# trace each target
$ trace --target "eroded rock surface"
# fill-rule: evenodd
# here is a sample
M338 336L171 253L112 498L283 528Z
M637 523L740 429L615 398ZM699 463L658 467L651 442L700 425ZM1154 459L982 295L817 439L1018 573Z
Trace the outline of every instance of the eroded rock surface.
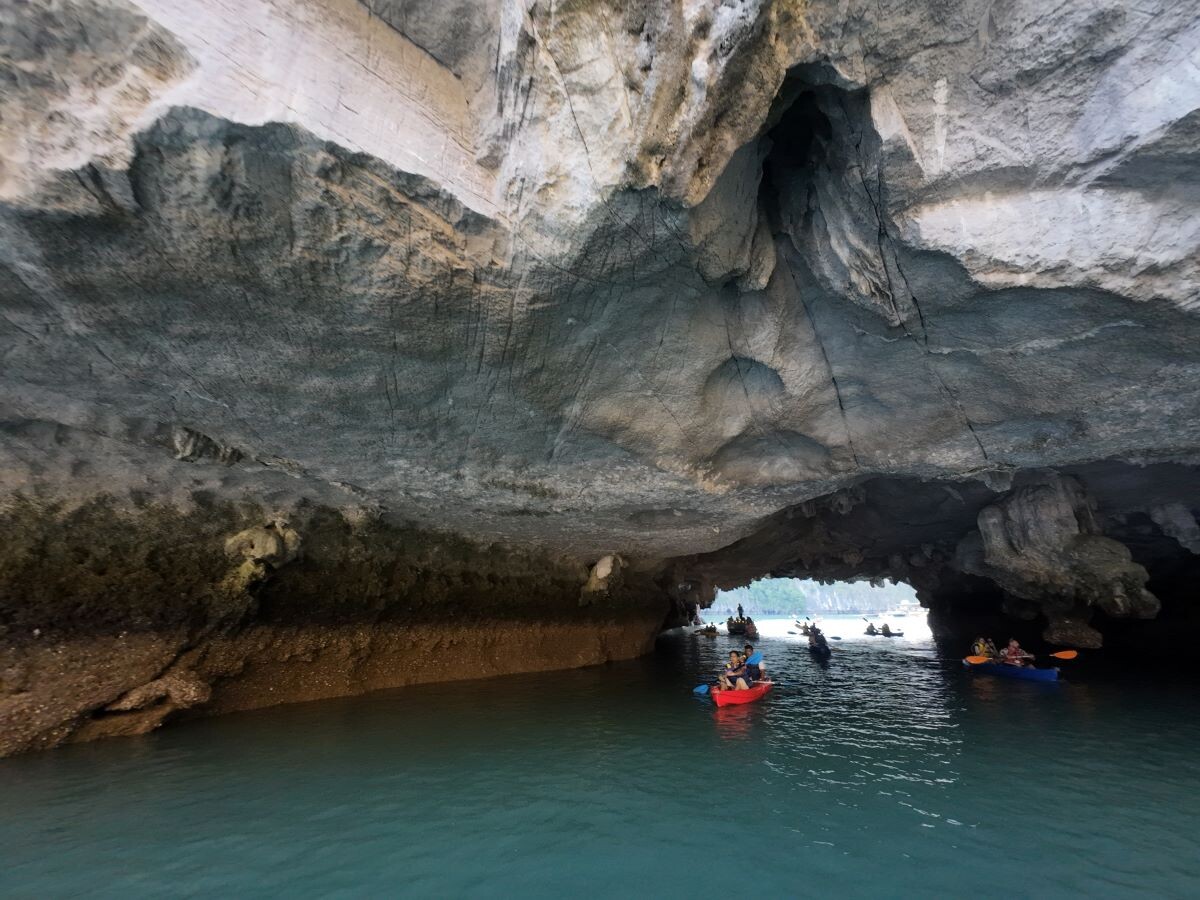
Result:
M14 748L157 723L170 712L220 707L238 684L279 682L278 699L331 695L396 681L350 674L403 651L360 649L360 608L424 609L431 582L348 575L364 597L333 608L318 599L336 574L406 570L414 539L515 555L534 572L558 572L513 620L551 622L575 635L538 666L632 654L668 605L708 601L715 586L769 573L909 578L943 619L985 609L1031 619L1050 639L1094 644L1188 614L1200 537L1195 469L1200 438L1200 17L1195 2L1092 0L941 3L892 0L749 0L737 3L364 0L31 0L0 11L0 483L7 565L0 601L6 722L21 722ZM287 618L296 649L337 632L340 649L320 657L322 689L283 677L288 641L269 623L267 597L287 583L295 596ZM326 528L375 528L398 535L345 554L321 550ZM423 572L492 571L492 563L430 560ZM477 603L465 594L427 618L471 617ZM588 628L625 635L611 654L597 650ZM81 525L103 509L117 537ZM620 614L596 626L594 611L619 600ZM187 655L220 645L210 669ZM169 577L161 563L192 547Z
M10 539L0 545L0 725L0 753L40 748L68 740L143 732L184 711L219 712L425 682L595 664L646 653L668 612L669 603L652 570L614 563L585 606L575 601L588 579L588 569L569 558L519 551L394 526L374 516L350 517L326 507L298 507L286 523L256 507L197 497L198 505L187 511L153 502L126 508L105 497L74 508L21 500L0 517L0 528Z
M1117 541L1100 534L1091 503L1077 480L1053 475L1043 481L1018 488L994 504L982 508L977 518L977 530L958 544L956 566L964 572L991 580L1013 598L1009 609L1019 617L1032 618L1040 612L1049 619L1048 637L1054 641L1094 647L1100 646L1101 636L1086 625L1093 604L1112 617L1136 616L1151 619L1161 608L1158 599L1145 588L1149 575L1144 567L1132 561L1129 549Z

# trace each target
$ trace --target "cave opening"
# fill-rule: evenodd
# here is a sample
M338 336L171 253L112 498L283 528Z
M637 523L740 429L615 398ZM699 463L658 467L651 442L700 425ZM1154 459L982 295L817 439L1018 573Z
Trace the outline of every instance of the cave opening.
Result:
M877 144L870 124L868 91L845 85L834 71L820 64L803 64L790 70L777 94L765 124L762 139L767 143L757 200L774 236L786 235L799 251L813 231L823 232L826 227L824 207L841 204L830 193L830 189L845 194L848 185L853 192L866 191L865 155Z
M896 612L904 614L921 612L914 589L906 583L880 578L822 581L792 577L768 577L751 580L747 585L725 589L718 588L711 609L712 615L720 617L736 614L740 606L748 616L759 618L797 618L807 616L878 614Z
M735 613L740 601L747 615L771 617L857 612L852 602L801 605L808 585L827 586L836 591L892 582L912 598L909 602L874 606L875 611L918 603L934 640L959 653L974 637L985 635L1046 649L1068 647L1096 651L1117 664L1136 655L1141 665L1173 666L1200 621L1200 606L1194 602L1194 586L1200 578L1200 532L1193 509L1176 498L1190 495L1200 474L1194 467L1106 462L1048 470L1020 470L1004 480L993 477L959 480L878 477L770 515L755 531L719 550L675 561L675 574L687 597L717 622Z
M812 166L814 149L832 137L832 125L819 104L816 84L802 74L790 73L777 96L768 123L765 138L770 144L764 162L759 191L759 206L766 214L773 234L777 235L786 230L786 211L781 201L793 197L803 198L811 186L808 174Z

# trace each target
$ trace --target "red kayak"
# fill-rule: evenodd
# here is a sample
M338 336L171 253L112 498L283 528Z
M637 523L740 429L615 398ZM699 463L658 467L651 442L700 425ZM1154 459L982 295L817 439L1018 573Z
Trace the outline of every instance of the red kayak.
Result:
M722 690L718 688L711 691L712 698L718 707L730 705L751 703L760 699L770 690L773 685L772 681L763 681L746 690Z

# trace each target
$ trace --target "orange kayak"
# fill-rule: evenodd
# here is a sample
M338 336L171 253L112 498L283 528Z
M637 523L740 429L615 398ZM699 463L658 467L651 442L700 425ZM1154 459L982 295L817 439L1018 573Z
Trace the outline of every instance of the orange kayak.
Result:
M773 683L769 681L763 681L746 690L729 690L713 689L711 693L713 700L718 707L730 705L751 703L760 699L771 689Z

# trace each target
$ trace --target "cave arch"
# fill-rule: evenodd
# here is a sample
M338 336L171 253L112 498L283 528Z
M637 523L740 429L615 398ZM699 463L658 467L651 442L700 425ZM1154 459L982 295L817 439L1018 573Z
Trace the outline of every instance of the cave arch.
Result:
M787 508L763 521L755 531L716 551L673 560L675 578L692 586L694 602L712 606L719 593L765 577L847 581L858 579L892 580L913 586L936 637L961 643L979 632L1013 634L1062 646L1131 650L1136 646L1177 647L1200 622L1200 610L1193 600L1193 587L1200 575L1200 556L1193 547L1197 509L1176 499L1182 496L1200 496L1200 468L1171 464L1140 466L1110 461L1062 469L1015 471L1008 479L926 480L884 477Z

